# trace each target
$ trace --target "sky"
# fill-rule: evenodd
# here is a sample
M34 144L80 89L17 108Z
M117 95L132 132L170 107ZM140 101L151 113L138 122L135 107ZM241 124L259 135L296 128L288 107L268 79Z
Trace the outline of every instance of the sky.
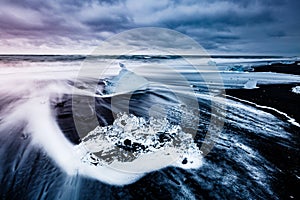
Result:
M144 27L156 27L167 28L187 35L195 40L210 54L281 55L300 56L300 0L227 0L223 1L211 0L166 0L152 1L130 0L123 1L113 0L20 0L0 0L0 54L89 54L106 39L124 31Z

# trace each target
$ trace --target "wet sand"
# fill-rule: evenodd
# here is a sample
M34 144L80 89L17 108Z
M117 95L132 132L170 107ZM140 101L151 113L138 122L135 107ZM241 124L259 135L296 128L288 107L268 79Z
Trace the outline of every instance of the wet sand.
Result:
M300 105L299 107L300 99L300 94L292 93L292 88L300 84L282 84L278 85L258 85L258 88L252 89L232 89L226 90L226 94L241 99L245 100L250 101L259 105L271 107L285 113L289 116L293 118L299 123L300 121ZM275 112L272 112L272 114L279 115Z

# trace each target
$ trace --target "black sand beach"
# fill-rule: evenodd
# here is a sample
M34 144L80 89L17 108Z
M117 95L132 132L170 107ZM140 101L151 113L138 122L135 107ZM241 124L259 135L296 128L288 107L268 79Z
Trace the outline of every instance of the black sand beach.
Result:
M300 94L292 93L292 88L300 85L300 84L276 84L272 85L258 85L258 88L252 89L230 89L226 90L226 95L252 102L260 106L265 106L274 108L280 112L284 112L290 117L295 119L298 124L300 121ZM297 189L300 184L299 178L296 176L300 162L299 158L300 156L298 148L284 147L271 142L260 138L261 143L257 141L258 146L256 147L260 152L264 156L281 170L281 173L277 173L278 182L274 182L274 191L278 192L282 198L297 199L295 195L286 195L289 190L292 194L296 194ZM293 65L281 64L278 63L267 66L254 67L254 72L272 72L289 74L300 75L300 69L299 62L295 62ZM294 134L293 139L296 144L300 144L299 128L293 125L288 128ZM286 116L268 108L259 108L284 120L287 120ZM253 140L259 139L254 137Z
M75 147L84 143L81 133L86 134L95 128L95 123L89 123L89 119L96 113L98 121L96 125L107 127L114 122L113 112L110 97L102 98L77 93L76 100L79 110L74 112L73 95L69 90L47 90L55 85L55 89L73 86L69 81L57 82L51 79L40 82L36 81L23 88L19 84L15 84L13 88L22 92L17 94L6 90L7 85L3 87L0 112L1 116L0 126L2 135L0 150L2 156L0 166L4 173L0 173L1 186L0 193L2 198L21 199L24 195L27 199L48 197L54 199L60 196L70 199L94 198L99 199L173 199L194 197L196 199L295 199L299 198L297 191L299 187L299 148L300 138L298 134L300 128L290 122L290 117L295 119L299 123L300 119L298 103L300 99L300 95L292 92L292 88L300 85L296 83L288 83L289 77L279 80L280 84L259 85L253 89L226 89L227 99L233 100L228 105L223 129L215 139L215 145L208 155L203 158L203 165L198 169L184 169L172 166L150 172L142 178L131 184L120 186L111 185L94 178L84 174L68 175L65 171L72 159L63 164L59 163L69 158L64 153L65 145ZM173 96L153 88L149 90L139 90L136 94L131 96L130 105L136 116L147 117L149 108L156 103L174 105ZM204 98L198 98L200 117L194 141L200 149L206 135L210 122L210 102ZM297 62L293 64L275 64L253 68L255 72L274 72L263 74L265 80L277 77L274 73L299 74L299 67ZM6 127L4 122L11 112L5 110L9 106L17 111L15 116L21 117L25 123L21 123L13 118ZM22 98L24 89L38 95L31 98ZM254 75L248 72L241 71L234 74L238 79L239 73L241 76ZM51 115L47 112L46 99L50 99ZM57 123L59 130L47 131ZM83 119L78 121L79 126L75 125L74 116ZM64 139L63 134L71 143L60 144ZM39 134L47 136L47 140L41 140ZM135 122L125 121L133 126L136 126ZM19 102L12 101L14 98L23 100ZM237 84L236 88L242 88L241 84ZM39 143L32 143L36 138ZM128 147L124 139L124 147ZM29 114L23 112L25 108ZM50 125L45 128L43 124ZM93 103L90 98L95 98ZM95 113L93 107L97 108ZM33 113L36 117L32 118Z
M292 88L300 84L281 84L279 85L258 85L258 88L252 89L230 89L226 90L226 94L230 96L236 97L240 99L246 100L257 104L263 106L271 107L285 113L289 116L293 118L298 122L300 122L300 105L299 107L300 99L300 94L292 93ZM268 109L268 111L275 115L279 117L285 117L276 112Z

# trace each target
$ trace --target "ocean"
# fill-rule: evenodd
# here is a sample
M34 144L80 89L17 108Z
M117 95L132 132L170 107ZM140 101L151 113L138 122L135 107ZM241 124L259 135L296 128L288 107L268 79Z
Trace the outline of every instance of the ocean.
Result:
M218 56L130 55L117 56L111 55L92 56L78 55L0 55L0 195L2 199L206 199L276 199L299 198L297 191L300 185L299 157L300 125L299 107L300 93L300 57L262 56Z

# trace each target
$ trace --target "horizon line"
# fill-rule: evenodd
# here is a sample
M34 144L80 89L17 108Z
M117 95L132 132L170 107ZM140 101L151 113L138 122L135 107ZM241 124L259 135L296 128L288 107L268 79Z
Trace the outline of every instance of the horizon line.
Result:
M109 56L113 57L118 56L193 56L198 57L196 56L203 57L231 57L235 56L244 57L279 57L300 57L300 56L296 55L292 55L272 54L234 54L236 53L228 54L203 54L199 55L195 54L177 54L179 55L171 54L119 54L80 54L76 53L72 54L34 54L36 53L28 54L23 54L19 53L13 54L1 54L0 52L0 56L104 56Z

